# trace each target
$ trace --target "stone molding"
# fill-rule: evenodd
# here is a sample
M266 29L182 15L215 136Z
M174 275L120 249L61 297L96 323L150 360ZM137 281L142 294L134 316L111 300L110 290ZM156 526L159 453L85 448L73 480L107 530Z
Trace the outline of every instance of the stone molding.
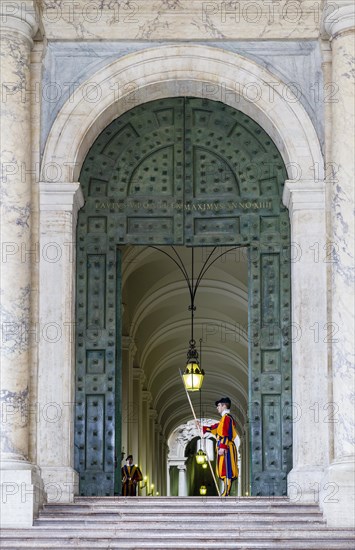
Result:
M292 219L292 214L297 211L314 210L325 210L325 181L304 180L294 181L290 180L286 180L282 199L284 205L289 209L291 221Z
M73 212L73 214L77 214L78 210L84 205L84 199L80 183L76 182L61 183L41 182L39 183L40 193L40 211L66 211Z
M4 33L10 33L13 37L13 33L17 33L28 40L32 47L33 41L32 39L38 31L38 24L34 7L25 3L27 2L16 3L8 1L2 1L0 9L0 38L3 38Z
M145 377L144 370L140 367L138 367L134 366L132 370L134 380L138 380L142 385L145 383Z
M330 38L333 39L347 31L355 31L355 4L352 2L344 5L340 5L336 10L328 14L325 14L324 17L323 23L325 31ZM326 2L324 9L324 13L327 9L331 4L333 6L338 4L340 2L334 2L330 3Z
M148 407L152 401L152 397L151 392L145 389L143 390L142 391L142 400L146 402Z
M38 467L36 465L29 462L25 456L18 453L10 452L2 452L0 459L0 471L5 470L34 470Z
M149 409L148 414L150 419L155 421L157 419L158 415L157 411L154 409Z
M131 358L133 359L137 351L137 347L135 343L134 338L130 336L122 336L122 349L129 352Z

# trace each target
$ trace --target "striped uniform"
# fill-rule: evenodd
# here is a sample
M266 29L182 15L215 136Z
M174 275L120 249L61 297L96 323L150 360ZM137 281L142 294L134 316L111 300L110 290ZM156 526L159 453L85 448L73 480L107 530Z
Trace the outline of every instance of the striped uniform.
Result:
M238 473L237 450L234 441L237 435L236 428L236 424L234 419L230 414L225 413L219 423L209 426L203 426L203 433L210 433L217 436L217 451L220 449L225 449L228 451L223 455L217 455L217 475L224 481L227 479L231 481L238 477Z
M122 496L136 496L138 482L142 481L143 479L142 473L138 467L134 465L130 466L124 465L121 470L122 476Z

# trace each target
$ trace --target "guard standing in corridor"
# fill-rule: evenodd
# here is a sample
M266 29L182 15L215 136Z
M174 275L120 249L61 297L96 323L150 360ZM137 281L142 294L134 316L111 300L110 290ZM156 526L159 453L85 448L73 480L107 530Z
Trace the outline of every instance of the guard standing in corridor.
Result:
M121 468L122 478L122 496L137 496L137 486L139 482L143 480L142 474L138 466L133 464L133 455L128 455L126 459L126 464Z
M217 442L217 474L224 483L224 490L221 496L226 496L230 495L231 487L234 480L238 478L238 465L237 450L234 441L237 435L236 428L236 422L230 413L231 401L227 396L216 401L217 412L222 416L220 422L210 426L203 426L203 433L210 433L216 436ZM199 422L197 422L199 428Z

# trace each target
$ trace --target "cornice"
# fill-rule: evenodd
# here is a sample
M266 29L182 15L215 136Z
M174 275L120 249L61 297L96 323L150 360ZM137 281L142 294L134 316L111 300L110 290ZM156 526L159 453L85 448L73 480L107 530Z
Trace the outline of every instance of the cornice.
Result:
M41 211L71 211L75 215L84 204L84 199L81 187L78 182L70 183L60 183L40 182L39 186L40 188L40 207Z
M309 210L325 210L325 181L303 180L296 181L288 180L284 184L283 199L282 197L283 203L288 209L290 211L290 215L296 211Z

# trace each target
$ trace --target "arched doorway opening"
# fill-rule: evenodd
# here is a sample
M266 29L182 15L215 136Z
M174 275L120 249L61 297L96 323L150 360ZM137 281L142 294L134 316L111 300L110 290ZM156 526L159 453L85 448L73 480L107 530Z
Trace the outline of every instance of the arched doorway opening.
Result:
M251 495L286 494L286 476L291 467L292 432L291 427L290 273L289 250L290 242L288 213L281 200L286 171L279 151L266 132L250 117L219 102L194 98L171 98L140 105L113 121L94 142L83 165L80 178L86 204L79 214L77 237L77 285L76 458L76 468L80 473L81 493L96 494L114 494L114 455L121 452L122 317L120 308L121 292L121 246L126 244L149 245L225 246L238 244L248 246L248 280L249 302L248 331L249 407L248 419L251 448Z
M183 449L177 456L176 445L170 441L170 434L178 430L177 439L186 445L188 440L196 436L197 432L188 422L192 416L178 369L184 369L190 333L189 297L186 284L174 263L162 253L151 248L126 246L124 250L122 264L122 294L124 306L123 320L123 333L131 335L123 337L122 386L122 445L126 452L133 452L149 482L155 485L160 494L165 494L160 483L165 481L166 459L175 461L175 467L186 468ZM215 262L203 279L197 293L194 328L198 349L200 337L202 348L200 358L206 374L202 389L201 407L199 391L190 395L198 417L216 418L215 400L222 395L229 395L233 404L232 410L237 422L237 431L245 442L248 430L246 423L248 411L248 347L247 330L248 308L247 283L248 277L247 252L239 255L232 253ZM203 264L206 254L210 254L210 247L195 248L194 266L197 272ZM184 247L175 247L188 271L191 272L191 249ZM160 454L167 450L168 454L162 460ZM187 430L181 430L186 423L191 427ZM168 493L168 486L163 489Z
M215 440L214 436L210 436L202 441L195 425L194 421L189 421L175 428L168 439L169 454L168 463L168 475L167 479L168 483L168 496L217 496L217 492L211 471L207 464L201 465L196 463L196 453L200 449L207 453L212 467L215 471L216 462L215 447ZM212 419L204 418L202 423L207 425L216 422L216 419ZM207 489L205 495L201 494L200 489L202 485ZM237 495L239 487L235 484L233 494ZM237 443L239 448L239 440Z
M185 452L187 470L188 492L188 496L201 496L200 490L201 486L206 487L206 495L211 496L217 496L217 491L215 487L212 475L209 468L204 469L196 463L195 457L200 445L201 440L197 437L188 442ZM211 463L213 468L215 469L215 457L213 457Z

